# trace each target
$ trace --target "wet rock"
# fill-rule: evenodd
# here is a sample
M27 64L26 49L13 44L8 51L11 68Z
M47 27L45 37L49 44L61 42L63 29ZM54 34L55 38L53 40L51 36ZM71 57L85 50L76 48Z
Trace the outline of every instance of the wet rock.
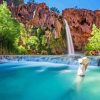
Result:
M100 59L98 59L98 66L100 66Z

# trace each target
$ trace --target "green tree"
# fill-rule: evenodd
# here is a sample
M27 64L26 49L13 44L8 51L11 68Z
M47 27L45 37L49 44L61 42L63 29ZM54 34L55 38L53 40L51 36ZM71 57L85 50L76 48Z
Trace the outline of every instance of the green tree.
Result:
M23 4L24 2L24 0L12 0L12 2L16 5Z
M27 42L27 46L29 50L30 49L38 50L39 44L39 39L35 36L30 36L30 37Z
M53 7L51 7L50 10L58 14L61 12L57 9L59 8Z
M4 3L0 5L0 49L1 49L0 53L3 53L4 50L3 49L7 50L5 51L13 51L13 53L16 49L16 46L14 45L20 34L19 35L20 31L20 24L12 17L11 13L7 7L7 5L8 4Z
M21 45L19 46L18 47L18 54L26 54L27 52L27 50L25 49L26 48Z
M34 3L35 3L35 0L29 0L27 3L29 4Z
M24 0L2 0L7 2L7 4L14 3L16 5L23 4L24 2Z
M100 50L100 28L97 28L94 24L93 26L91 35L93 36L90 38L89 37L89 41L86 46L85 49L90 51L93 50Z
M45 31L41 28L33 28L29 37L26 44L29 51L30 50L35 50L39 52L43 51L41 50L46 50L47 42L47 40L45 36Z

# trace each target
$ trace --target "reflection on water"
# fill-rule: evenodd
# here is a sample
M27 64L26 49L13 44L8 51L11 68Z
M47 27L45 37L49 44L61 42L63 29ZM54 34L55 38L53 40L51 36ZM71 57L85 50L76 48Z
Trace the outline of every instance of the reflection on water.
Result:
M80 92L81 86L84 80L85 76L78 76L77 74L75 82L76 86L77 93L78 92Z
M68 88L66 90L61 97L61 98L58 99L61 100L67 100L65 99L72 100L80 100L81 99L82 100L82 98L78 99L79 94L81 91L81 86L84 80L84 77L79 76L75 76L77 77L75 78L73 84Z

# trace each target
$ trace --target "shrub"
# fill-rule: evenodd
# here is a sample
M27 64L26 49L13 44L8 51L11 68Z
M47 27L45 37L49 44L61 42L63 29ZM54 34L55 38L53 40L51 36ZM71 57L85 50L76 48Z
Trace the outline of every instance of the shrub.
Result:
M94 25L93 26L91 35L93 36L89 38L89 42L87 44L85 48L85 50L91 51L92 50L100 50L100 29L98 28Z

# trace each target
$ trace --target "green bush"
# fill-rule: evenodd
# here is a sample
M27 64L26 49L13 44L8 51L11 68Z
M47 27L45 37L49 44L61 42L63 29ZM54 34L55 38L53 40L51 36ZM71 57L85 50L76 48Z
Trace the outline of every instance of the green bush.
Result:
M5 48L6 50L14 52L16 47L14 44L15 44L16 40L19 36L20 34L19 35L20 31L20 24L13 18L11 13L7 7L7 5L8 4L4 3L0 5L0 48ZM2 52L1 50L0 52Z
M27 52L27 50L25 49L26 48L21 45L17 48L18 50L18 54L26 54Z
M39 39L35 36L30 36L27 42L27 45L28 49L33 49L38 50L39 43Z
M93 26L91 35L93 36L89 38L89 42L87 44L85 48L85 50L91 51L92 50L100 50L100 29L98 28L94 25Z
M35 50L37 54L38 53L42 53L40 54L45 53L52 54L52 51L57 51L57 52L61 51L63 52L62 48L64 48L64 44L63 39L65 36L65 30L63 27L62 32L62 36L58 38L60 39L55 39L54 36L53 31L52 33L50 29L48 33L45 32L48 30L40 27L38 28L34 27L36 28L28 28L26 29L24 25L25 24L20 23L17 21L15 19L12 15L12 14L8 8L7 9L7 5L8 4L4 3L0 5L0 54L25 54L30 53L30 54L34 52ZM54 52L53 54L55 54Z

